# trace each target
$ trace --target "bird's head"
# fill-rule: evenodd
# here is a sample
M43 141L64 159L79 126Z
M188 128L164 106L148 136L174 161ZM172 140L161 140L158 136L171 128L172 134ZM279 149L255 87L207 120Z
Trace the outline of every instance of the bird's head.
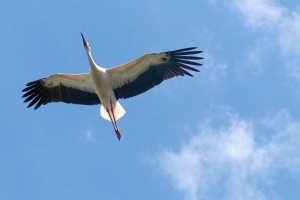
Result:
M81 34L82 37L85 50L90 51L91 48L90 45L85 39L82 33Z

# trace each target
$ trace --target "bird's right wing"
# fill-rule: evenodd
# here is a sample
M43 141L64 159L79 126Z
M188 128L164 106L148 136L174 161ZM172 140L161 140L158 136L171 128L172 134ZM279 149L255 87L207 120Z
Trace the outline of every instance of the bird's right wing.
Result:
M150 54L146 54L128 63L107 70L113 88L117 99L122 98L129 98L140 94L154 87L159 84L163 81L177 76L185 76L183 75L193 76L187 70L198 72L200 71L190 66L200 66L203 64L194 61L204 59L201 57L196 56L203 51L194 51L195 47L194 47L160 53Z
M47 78L40 79L26 84L26 88L21 91L26 93L22 96L23 98L27 97L23 103L31 101L28 107L30 107L36 104L35 109L39 108L42 105L52 102L62 102L75 104L92 105L100 104L101 103L93 87L93 83L89 73L84 74L78 74L74 75L68 74L56 74Z

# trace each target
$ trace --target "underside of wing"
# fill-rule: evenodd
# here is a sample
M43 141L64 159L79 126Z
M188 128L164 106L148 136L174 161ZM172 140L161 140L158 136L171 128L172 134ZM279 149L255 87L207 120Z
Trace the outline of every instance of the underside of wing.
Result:
M89 74L80 74L74 75L60 74L56 74L50 77L37 80L26 84L26 88L21 91L26 93L21 97L26 98L24 103L29 102L28 108L36 104L35 109L39 108L42 105L52 102L60 102L76 104L89 105L95 105L101 103L96 93L93 88L92 81Z
M141 57L136 60L116 68L109 69L110 76L112 80L114 89L115 95L117 99L122 98L129 98L140 94L154 87L159 84L163 81L177 76L182 76L186 75L191 76L193 75L188 72L188 70L196 72L200 71L190 66L200 66L203 64L194 61L204 59L195 55L200 53L203 51L194 51L195 47L182 49L156 54L148 54Z

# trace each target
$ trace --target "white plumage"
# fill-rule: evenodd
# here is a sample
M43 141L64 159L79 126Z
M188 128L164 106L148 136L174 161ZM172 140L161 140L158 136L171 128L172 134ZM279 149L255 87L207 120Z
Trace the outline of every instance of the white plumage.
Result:
M94 105L101 104L101 116L106 119L112 122L119 141L121 137L116 121L124 115L125 111L121 105L117 100L121 98L129 98L142 93L152 88L167 79L177 76L187 75L192 76L187 70L199 72L189 65L201 66L201 64L193 61L202 59L204 58L195 56L203 51L194 51L195 47L188 48L156 54L146 54L128 63L109 69L105 69L97 65L92 59L90 45L81 33L84 45L90 66L90 73L80 74L56 74L52 76L28 83L23 91L26 92L23 96L26 102L30 101L28 108L36 104L35 109L50 102L61 102L88 105Z

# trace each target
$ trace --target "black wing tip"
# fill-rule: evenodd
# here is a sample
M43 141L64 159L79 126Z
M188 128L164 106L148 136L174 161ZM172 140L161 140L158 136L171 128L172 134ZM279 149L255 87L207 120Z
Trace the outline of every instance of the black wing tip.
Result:
M193 68L194 69L191 71L197 72L201 72L197 69ZM190 68L190 70L191 70L191 69Z
M171 55L178 56L189 56L199 54L203 52L204 51L187 51L183 52L176 52L174 53L170 52Z
M23 92L27 92L25 91L30 90L39 84L40 84L42 79L41 79L34 81L30 82L25 85L26 87L21 91Z
M198 66L202 66L203 65L197 62L194 62L187 59L188 60L175 58L174 61L178 63L182 63L190 65Z
M35 105L34 110L38 109L41 105L45 105L46 103L44 102L42 97L37 95L37 96L32 97L34 98L27 97L29 98L25 99L23 103L28 103L29 101L29 105L26 107L29 108Z
M203 57L199 57L195 55L198 54L203 53L203 51L196 51L194 50L198 47L188 47L190 48L185 48L172 51L166 52L174 56L179 56L190 57L186 59L192 59L197 60L195 59L199 60L204 59Z
M40 106L41 105L36 105L34 109L35 110L39 108Z
M171 51L167 52L170 53L177 53L189 51L196 49L198 47L187 47L189 48L184 48Z
M203 58L204 57L194 56L189 56L177 54L176 57L176 58L190 60L202 60Z
M22 102L24 103L28 103L29 101L29 105L26 107L29 108L36 104L39 99L40 98L36 98L39 96L38 91L41 83L41 79L27 83L25 88L21 91L26 93L24 94L23 94L22 98L27 98ZM34 110L38 108L41 105L37 106L37 104L35 108L34 109Z
M33 109L35 110L39 108L39 107L41 107L36 105ZM30 105L28 105L27 108L31 108L34 104Z
M175 62L182 63L190 65L198 66L202 66L202 64L197 62L192 61L194 60L201 60L205 58L198 56L194 55L197 54L199 54L203 52L204 51L192 51L198 47L188 47L190 48L185 48L173 51L170 52Z
M41 79L38 80L34 81L33 81L26 84L26 86L29 86L39 83Z
M179 66L181 73L182 71L184 75L187 75L193 77L193 75L188 71L200 72L199 70L192 67L193 66L202 66L202 64L197 62L194 61L196 61L204 59L205 58L195 55L204 52L202 51L198 51L194 50L198 47L187 47L189 48L185 48L172 51L168 52L170 54L171 58L171 62L173 62L178 68Z
M38 109L41 105L43 105L47 104L47 103L43 101L43 97L37 96L33 96L35 97L28 99L30 98L25 99L23 103L29 103L27 102L31 101L27 107L28 108L29 108L35 105L34 110Z
M193 75L187 71L181 68L180 69L184 74L189 76L192 77L193 77Z

